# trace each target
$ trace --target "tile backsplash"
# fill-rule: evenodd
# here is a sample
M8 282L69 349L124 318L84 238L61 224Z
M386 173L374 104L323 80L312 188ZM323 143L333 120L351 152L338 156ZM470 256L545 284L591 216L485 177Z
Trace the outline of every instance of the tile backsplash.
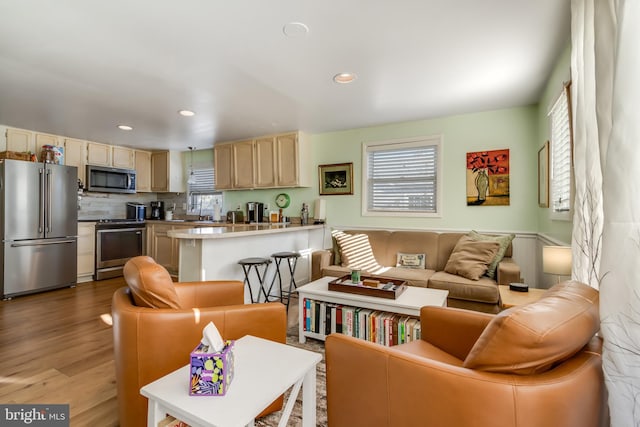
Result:
M179 215L184 214L183 203L186 203L187 197L185 193L139 193L133 194L105 193L85 192L80 196L78 214L78 219L85 220L102 219L106 218L113 219L117 219L126 218L126 203L131 202L144 203L147 207L147 217L150 212L150 202L159 200L165 202L165 208L171 208L174 202L177 208L174 214Z

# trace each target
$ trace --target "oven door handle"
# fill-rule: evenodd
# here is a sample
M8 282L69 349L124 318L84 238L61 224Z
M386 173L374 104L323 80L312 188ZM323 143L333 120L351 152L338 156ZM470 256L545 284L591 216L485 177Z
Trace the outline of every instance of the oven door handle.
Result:
M143 228L115 228L113 229L105 229L97 230L97 233L104 233L121 232L125 232L134 231L138 232L135 234L140 234L145 229Z

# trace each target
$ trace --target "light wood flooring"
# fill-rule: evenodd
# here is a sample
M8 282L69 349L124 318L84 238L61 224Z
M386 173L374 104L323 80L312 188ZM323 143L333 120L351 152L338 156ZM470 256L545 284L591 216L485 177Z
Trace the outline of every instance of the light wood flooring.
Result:
M108 427L118 425L112 330L107 321L110 317L112 296L115 290L126 284L122 278L83 283L74 288L68 288L15 298L7 301L0 301L0 403L70 404L71 427ZM297 324L297 300L292 298L288 316L290 327Z

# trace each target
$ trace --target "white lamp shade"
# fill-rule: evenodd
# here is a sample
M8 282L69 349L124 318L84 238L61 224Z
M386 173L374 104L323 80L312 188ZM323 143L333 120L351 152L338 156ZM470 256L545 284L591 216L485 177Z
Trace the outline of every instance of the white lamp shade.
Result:
M321 199L316 199L315 204L314 213L315 219L320 220L325 220L326 218L326 207L325 200Z
M571 275L572 263L572 256L571 247L565 246L544 246L542 250L543 266L543 273L553 274L561 276L567 276Z

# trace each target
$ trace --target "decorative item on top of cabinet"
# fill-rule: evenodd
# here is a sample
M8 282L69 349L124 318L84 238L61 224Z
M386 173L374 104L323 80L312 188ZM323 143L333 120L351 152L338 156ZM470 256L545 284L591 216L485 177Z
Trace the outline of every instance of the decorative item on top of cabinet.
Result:
M104 166L112 166L111 153L111 147L110 145L93 142L87 142L87 164L93 165Z
M183 175L182 158L182 153L175 151L160 151L151 153L151 190L154 192L174 192L178 193L185 192L185 180Z
M18 152L22 153L27 152L36 153L35 147L36 149L35 141L33 137L33 133L29 131L21 129L7 128L6 135L6 150L9 151Z
M135 157L134 150L129 148L118 146L112 146L112 166L114 167L128 169L135 169Z
M35 136L36 153L37 159L41 159L43 148L43 146L55 146L53 147L63 146L64 143L62 139L55 135L48 134L36 133Z
M135 150L135 159L136 181L136 192L151 192L151 152L139 150Z

